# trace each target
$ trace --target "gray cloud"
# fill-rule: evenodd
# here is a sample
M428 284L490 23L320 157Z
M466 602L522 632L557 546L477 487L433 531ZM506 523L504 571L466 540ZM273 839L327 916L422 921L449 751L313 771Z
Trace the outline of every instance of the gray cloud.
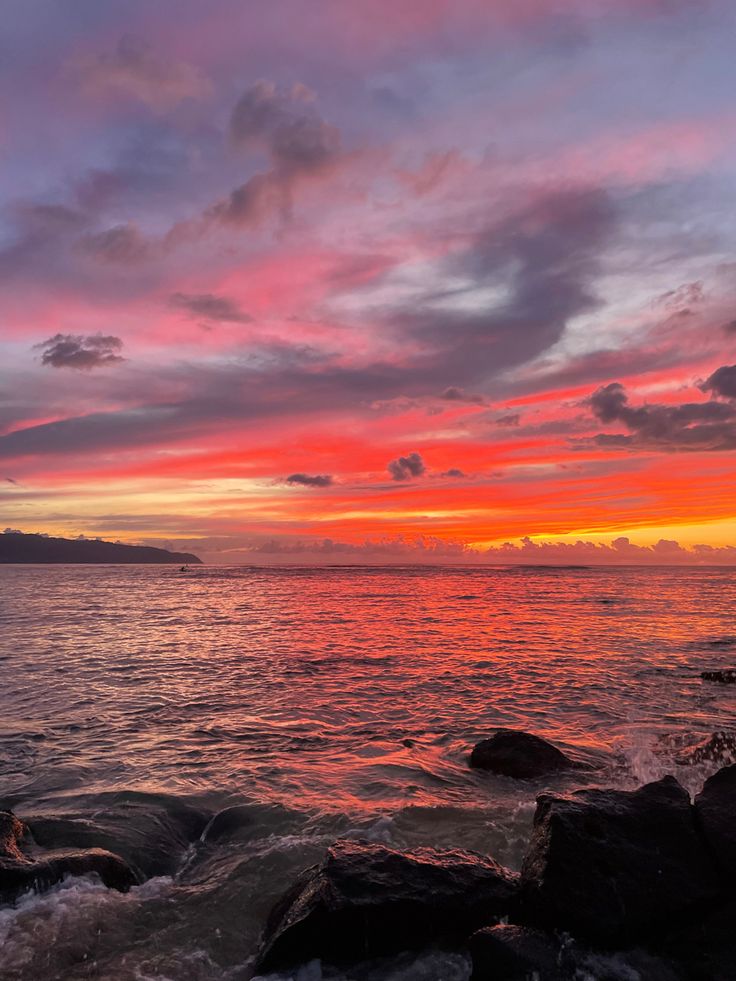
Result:
M126 35L120 38L113 52L77 58L72 64L88 87L94 90L104 87L117 90L133 97L160 111L167 109L186 99L200 100L208 96L212 89L211 83L198 68L185 62L169 60L158 57L144 40L130 35Z
M451 468L446 471L440 474L441 477L458 478L462 478L467 476L463 471L457 468Z
M426 471L426 467L420 454L416 452L411 452L407 456L403 456L392 461L386 466L394 481L403 481L423 475Z
M313 95L304 86L296 85L288 90L281 90L271 82L262 80L250 87L239 100L232 113L230 123L230 139L236 146L259 149L267 154L271 162L271 170L255 174L208 210L206 217L229 224L256 225L274 212L288 218L297 184L304 178L325 176L342 157L340 131L321 118L313 103Z
M286 484L321 488L331 486L334 482L334 478L330 475L309 475L302 473L295 473L286 478Z
M189 294L177 292L170 296L170 303L173 307L184 310L194 316L222 322L243 323L251 322L253 318L239 307L235 300L211 293Z
M82 238L80 244L80 249L93 257L109 263L120 264L134 264L150 258L152 254L152 245L138 227L134 223L118 224L104 231L87 235Z
M36 350L42 350L41 363L54 368L69 368L87 370L99 367L103 367L124 361L124 359L119 353L124 343L116 336L98 334L89 336L64 334L60 333L34 346Z
M712 391L715 395L736 400L736 365L719 367L703 384L701 388L705 391Z
M428 294L414 303L411 311L399 311L394 321L415 342L431 352L415 365L420 372L424 366L455 380L450 392L461 391L460 382L466 385L482 384L505 369L537 357L559 340L571 318L598 308L599 302L593 288L603 254L618 225L618 214L607 192L597 189L551 191L475 237L465 250L449 255L438 275L469 281L468 289ZM467 306L447 306L445 301L491 287L502 287L509 298L489 308L468 311Z
M592 439L600 446L681 450L721 451L736 448L736 405L715 400L699 403L687 403L673 406L646 403L638 407L631 406L624 388L620 383L614 382L595 390L588 403L595 416L603 423L622 423L632 434L599 434Z
M470 403L477 404L484 404L484 400L482 396L469 394L462 389L455 386L449 386L442 391L439 397L444 400Z

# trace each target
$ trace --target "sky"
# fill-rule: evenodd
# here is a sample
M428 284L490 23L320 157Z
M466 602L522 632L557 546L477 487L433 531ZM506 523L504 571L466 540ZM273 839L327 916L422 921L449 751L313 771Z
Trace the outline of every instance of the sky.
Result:
M729 0L215 0L5 0L0 60L0 525L20 531L183 546L214 562L507 561L736 562L736 120L733 53L736 8Z

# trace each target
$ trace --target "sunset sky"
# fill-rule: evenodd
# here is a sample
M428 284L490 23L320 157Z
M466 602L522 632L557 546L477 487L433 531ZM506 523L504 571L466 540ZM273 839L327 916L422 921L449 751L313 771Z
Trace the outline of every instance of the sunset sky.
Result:
M0 187L0 522L11 529L175 545L219 562L340 561L596 555L614 560L736 560L736 127L733 0L212 0L6 0L3 6Z

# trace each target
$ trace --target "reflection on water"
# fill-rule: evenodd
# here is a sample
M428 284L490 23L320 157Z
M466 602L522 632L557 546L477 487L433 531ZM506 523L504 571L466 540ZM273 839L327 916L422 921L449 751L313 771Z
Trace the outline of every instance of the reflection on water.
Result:
M114 790L177 795L213 811L235 801L248 801L254 809L247 836L191 860L175 881L161 879L124 899L97 886L77 883L19 911L0 911L0 931L21 960L11 977L221 978L247 961L268 904L299 868L318 858L327 843L340 833L366 836L398 846L433 844L474 848L518 867L537 793L545 784L521 784L468 770L465 759L473 743L501 725L532 730L600 767L592 772L557 775L549 785L564 790L586 782L628 786L672 771L694 791L718 762L681 766L683 748L733 724L734 688L701 682L701 669L736 667L736 572L722 569L249 569L79 566L75 567L0 567L2 714L0 721L0 800L22 814L68 811L94 813ZM77 937L65 961L38 968L25 941L39 924ZM97 936L94 973L82 933ZM72 907L80 921L66 921Z

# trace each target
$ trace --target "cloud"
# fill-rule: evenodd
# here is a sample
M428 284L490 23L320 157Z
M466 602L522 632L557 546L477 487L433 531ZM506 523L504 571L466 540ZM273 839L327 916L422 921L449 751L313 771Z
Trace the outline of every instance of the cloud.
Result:
M83 237L80 243L81 250L94 257L112 264L134 264L150 258L152 254L152 245L136 225L131 223L117 225L98 233L91 234Z
M221 222L243 226L256 225L272 214L279 213L284 219L288 217L296 190L303 180L323 177L329 174L342 156L340 131L321 117L314 106L314 95L299 83L286 90L278 88L273 82L261 80L245 91L232 111L229 128L231 141L235 146L265 152L271 163L270 170L255 174L208 210L206 217Z
M501 415L494 420L495 424L499 426L510 427L515 427L519 426L521 418L520 413L507 413L509 414Z
M703 384L701 388L705 391L712 391L715 395L736 400L736 365L719 367Z
M735 319L728 322L723 325L723 331L728 334L736 334L736 319Z
M457 468L451 468L446 471L440 474L441 477L458 478L462 478L467 476L463 471Z
M229 298L210 293L190 294L176 292L170 296L170 303L173 307L184 310L196 317L202 317L209 320L232 323L246 323L251 322L253 318L239 307L235 301Z
M713 400L707 402L666 405L646 403L638 407L631 406L623 384L613 382L596 390L587 402L597 419L606 424L622 423L632 435L618 434L599 434L592 438L599 446L684 450L719 451L736 448L736 405ZM704 385L714 388L718 384L727 389L731 379L728 368L721 368ZM728 373L714 382L721 370Z
M125 360L118 352L122 349L123 343L120 338L110 335L97 334L88 336L64 334L60 333L34 346L42 351L41 360L42 364L55 368L70 368L86 370L108 366Z
M603 255L618 224L618 214L609 195L601 189L560 189L542 192L526 191L525 204L473 237L465 249L452 251L439 265L437 280L467 286L428 293L413 300L411 309L396 310L393 324L404 331L410 343L420 345L425 352L416 365L454 379L449 393L461 392L460 381L467 385L482 384L508 368L533 359L559 341L573 317L593 311L601 304L593 288ZM499 301L488 303L488 291L499 291Z
M295 473L285 478L286 484L321 488L331 486L334 482L334 478L330 475L309 475L302 473Z
M20 486L19 482L13 478L7 476L3 478L5 482L6 482L14 486Z
M426 467L420 454L416 452L411 452L407 456L403 456L392 461L386 466L394 481L403 481L423 475L426 471Z
M462 389L455 386L449 386L442 391L439 397L444 400L449 401L466 402L476 404L484 404L484 400L482 396L478 395L472 395L467 393Z
M202 100L212 92L211 83L197 67L182 61L168 60L158 57L144 40L130 35L123 35L111 53L84 56L76 59L72 66L77 70L89 90L94 91L104 88L116 90L137 99L158 111L169 109L185 99Z

